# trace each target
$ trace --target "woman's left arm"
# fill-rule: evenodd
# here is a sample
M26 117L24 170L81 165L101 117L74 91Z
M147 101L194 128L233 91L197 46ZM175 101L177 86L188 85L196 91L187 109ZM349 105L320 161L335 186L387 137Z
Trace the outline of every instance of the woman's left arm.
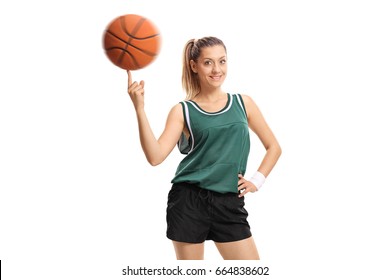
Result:
M263 116L259 108L254 101L250 97L246 95L242 95L246 110L249 128L258 136L264 147L266 149L266 153L258 169L266 178L269 175L273 168L276 164L280 156L282 151L280 146L276 138Z
M255 102L249 96L245 95L241 95L244 102L247 115L248 123L249 127L258 137L266 150L266 153L261 161L257 171L261 173L256 175L264 175L264 179L268 176L276 164L280 156L282 151L280 146L276 138L263 116L259 108ZM239 185L242 185L238 188L244 190L241 194L241 196L246 194L249 191L253 192L253 186L248 185L248 181L254 183L253 179L247 180L240 176Z

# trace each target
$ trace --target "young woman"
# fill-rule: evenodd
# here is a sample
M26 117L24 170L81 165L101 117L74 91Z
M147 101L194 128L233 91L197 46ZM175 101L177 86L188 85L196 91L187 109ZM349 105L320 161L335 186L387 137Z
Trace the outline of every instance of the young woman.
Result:
M185 156L177 168L168 197L167 216L167 237L173 241L177 259L204 259L204 240L213 240L222 257L227 260L258 260L259 256L247 219L248 214L244 206L244 196L249 193L254 193L260 188L275 165L281 153L281 148L258 107L248 95L227 93L221 88L227 74L227 54L225 44L217 37L205 37L197 40L189 40L184 49L182 83L187 95L186 100L174 105L168 115L165 128L160 137L156 140L144 110L144 81L133 82L130 71L128 71L128 91L135 108L139 129L140 142L148 162L154 166L164 161L176 145ZM244 178L250 146L248 127L256 134L266 150L265 156L259 160L258 171L248 180Z

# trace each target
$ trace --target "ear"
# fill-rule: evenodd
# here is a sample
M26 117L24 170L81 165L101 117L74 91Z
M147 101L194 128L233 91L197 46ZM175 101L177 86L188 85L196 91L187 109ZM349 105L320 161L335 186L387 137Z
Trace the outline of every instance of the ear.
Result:
M191 68L194 73L197 73L197 69L195 61L191 60L190 59L190 64Z

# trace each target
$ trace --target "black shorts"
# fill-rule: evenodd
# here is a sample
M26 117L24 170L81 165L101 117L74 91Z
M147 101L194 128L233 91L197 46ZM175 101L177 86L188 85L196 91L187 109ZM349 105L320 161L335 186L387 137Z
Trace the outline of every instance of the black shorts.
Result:
M172 240L181 242L196 243L201 243L207 240L212 240L216 242L229 242L241 240L251 236L250 226L247 221L248 213L244 207L244 197L239 198L237 193L229 193L223 194L197 187L190 184L174 184L169 192L168 197L167 214L166 218L167 222L167 237Z

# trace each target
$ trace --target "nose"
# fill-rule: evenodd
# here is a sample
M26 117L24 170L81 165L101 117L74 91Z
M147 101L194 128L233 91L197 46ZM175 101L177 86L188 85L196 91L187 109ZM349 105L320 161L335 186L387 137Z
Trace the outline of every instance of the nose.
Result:
M220 71L220 66L217 64L213 64L212 72L215 73L219 73Z

